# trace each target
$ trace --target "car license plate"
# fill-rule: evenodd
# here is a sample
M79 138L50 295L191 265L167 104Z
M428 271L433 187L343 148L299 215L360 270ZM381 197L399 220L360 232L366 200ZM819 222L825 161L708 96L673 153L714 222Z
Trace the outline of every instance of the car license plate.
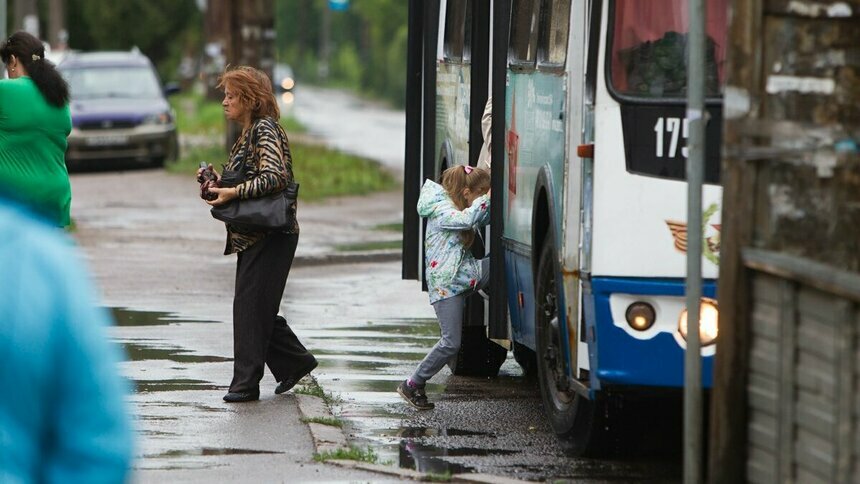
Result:
M123 135L106 135L102 136L98 136L88 137L85 143L90 146L111 146L127 144L128 140L128 137Z

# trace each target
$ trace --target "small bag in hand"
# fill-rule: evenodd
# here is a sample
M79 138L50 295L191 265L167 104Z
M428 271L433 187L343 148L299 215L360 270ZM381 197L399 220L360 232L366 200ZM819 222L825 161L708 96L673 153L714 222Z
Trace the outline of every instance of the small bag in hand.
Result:
M243 199L235 199L225 204L213 207L209 210L214 218L245 230L260 231L289 231L296 225L296 212L293 208L297 201L299 184L290 180L283 190L263 197ZM224 170L219 184L223 187L233 187L244 182L246 178L247 162L249 158L249 148L253 143L253 137L246 147L243 161L240 170Z

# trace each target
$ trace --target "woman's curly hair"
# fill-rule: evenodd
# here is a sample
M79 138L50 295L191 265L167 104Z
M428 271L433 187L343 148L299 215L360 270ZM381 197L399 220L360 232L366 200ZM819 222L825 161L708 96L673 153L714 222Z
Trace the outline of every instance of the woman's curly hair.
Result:
M249 66L240 66L226 70L219 78L217 89L224 89L228 87L238 96L243 104L251 113L251 118L256 119L268 117L278 120L280 116L280 111L274 95L270 78L264 72Z

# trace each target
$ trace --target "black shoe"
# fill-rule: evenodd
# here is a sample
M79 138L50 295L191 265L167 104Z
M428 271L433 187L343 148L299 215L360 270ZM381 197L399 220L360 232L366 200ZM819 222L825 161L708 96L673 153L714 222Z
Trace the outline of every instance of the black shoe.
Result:
M224 401L230 403L237 403L242 402L255 401L259 399L259 391L254 392L230 392L226 394L223 398Z
M276 394L281 394L291 389L303 378L314 370L319 365L315 357L312 362L301 370L295 375L287 378L279 383L274 392Z
M411 387L405 379L404 381L399 384L396 391L413 407L419 410L429 410L435 407L433 403L428 401L423 385L415 388Z

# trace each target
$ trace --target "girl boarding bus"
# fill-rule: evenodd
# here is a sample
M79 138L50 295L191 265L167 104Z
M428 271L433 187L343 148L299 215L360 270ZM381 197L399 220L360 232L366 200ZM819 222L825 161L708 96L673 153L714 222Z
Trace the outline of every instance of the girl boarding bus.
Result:
M684 173L687 153L686 78L687 0L431 0L410 2L410 43L404 207L404 278L418 278L423 274L422 228L414 209L418 190L425 178L437 179L442 169L453 164L476 164L483 141L480 122L488 96L492 94L491 156L493 199L490 230L486 240L491 256L492 282L488 307L476 296L467 311L463 343L454 373L497 373L504 351L497 343L510 347L527 374L538 378L544 407L553 428L574 454L599 454L618 441L623 404L638 396L668 393L680 398L683 376L686 329L685 301L687 188ZM719 185L719 157L726 36L726 0L714 0L707 3L706 82L707 148L704 191L703 299L701 319L703 382L709 387L717 331L716 281L719 259L721 189Z

